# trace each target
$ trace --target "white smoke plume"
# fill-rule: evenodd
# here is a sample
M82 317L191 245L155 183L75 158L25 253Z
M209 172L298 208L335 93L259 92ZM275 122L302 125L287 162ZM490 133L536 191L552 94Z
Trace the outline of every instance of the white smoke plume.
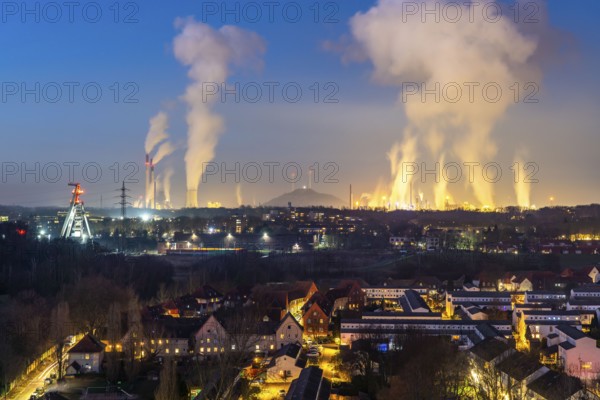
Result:
M156 165L167 156L173 153L175 149L175 147L168 141L166 141L159 145L155 155L154 154L153 161L154 165Z
M237 184L236 189L236 194L237 206L239 207L243 205L243 200L242 196L241 185L239 184Z
M146 136L145 145L145 150L146 154L150 154L157 145L168 138L168 132L167 134L168 124L168 118L167 114L161 111L154 116L150 119L150 127L148 132Z
M417 149L417 140L415 136L407 135L402 143L395 143L388 154L391 167L391 173L395 178L392 188L389 201L393 204L398 203L399 208L407 208L411 203L410 194L415 175L409 170L410 166L417 162L416 157L418 156Z
M173 167L169 166L165 169L164 173L163 182L163 188L165 200L165 204L170 204L171 200L171 180L173 176L175 171Z
M374 66L373 79L380 83L406 88L406 82L415 82L421 85L416 94L410 95L405 91L402 98L408 122L403 141L392 148L390 159L395 176L391 192L391 202L409 203L407 186L398 175L400 169L397 162L414 161L418 154L426 154L434 161L478 162L483 164L492 160L497 151L497 147L491 135L494 126L515 100L510 88L517 83L523 88L523 82L537 80L537 70L531 61L538 43L532 36L523 34L510 13L484 16L482 9L491 0L480 2L454 2L447 0L424 0L416 2L397 0L381 0L365 13L357 13L350 22L354 43L353 53L359 49ZM483 180L480 173L470 188L480 206L494 206L493 184ZM451 3L454 10L458 8L463 16L457 21L443 16L437 20L435 15L407 15L408 2L422 9L443 9ZM487 101L482 94L484 85L491 83L504 90L497 102ZM435 206L440 209L448 195L444 182L433 188ZM463 84L476 83L472 100L469 87ZM463 90L457 100L454 82ZM424 94L423 89L432 90L445 95ZM491 99L496 95L492 87L489 92ZM442 91L446 85L448 92Z
M184 97L188 107L187 119L188 129L187 151L185 156L188 197L186 207L197 207L197 200L189 197L190 192L195 198L200 181L203 163L212 160L218 139L224 128L224 123L221 117L212 111L212 106L217 96L204 96L204 88L207 83L220 85L226 81L230 73L230 65L249 64L260 65L260 56L265 50L265 44L261 37L253 32L226 25L217 30L206 24L189 19L175 21L181 32L174 40L174 54L182 64L189 67L188 75L192 81L186 90Z
M525 174L525 170L524 166L526 162L524 159L528 156L528 152L524 150L520 150L516 155L514 159L514 163L518 163L516 169L518 172L515 177L514 188L516 197L517 205L522 208L526 208L526 209L531 207L531 183L528 183Z
M149 120L150 127L145 139L145 148L146 154L150 154L157 148L155 155L151 157L152 163L155 167L155 174L157 174L156 165L167 156L171 154L176 149L167 139L169 138L168 129L168 115L164 112L160 111ZM155 201L154 196L154 184L149 176L149 180L146 182L145 193L145 207L152 207ZM158 176L156 176L157 184L157 188L156 192L159 192L158 187L160 183L158 180Z

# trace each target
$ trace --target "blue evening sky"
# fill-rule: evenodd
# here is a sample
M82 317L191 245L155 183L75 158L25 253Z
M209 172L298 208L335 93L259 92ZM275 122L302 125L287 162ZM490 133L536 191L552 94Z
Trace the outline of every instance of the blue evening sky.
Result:
M162 163L178 170L173 185L175 206L183 206L184 180L183 158L186 134L185 105L180 98L189 82L186 69L173 56L173 39L178 33L175 18L192 16L218 29L224 22L257 32L267 43L262 70L236 71L229 79L233 82L298 82L304 90L302 101L295 104L285 103L277 90L275 104L228 101L215 107L225 118L226 128L216 149L216 162L297 162L307 169L313 162L337 162L339 184L316 184L315 189L345 198L350 182L358 192L370 192L378 181L390 179L386 153L394 142L401 139L405 120L402 108L396 102L398 90L371 82L372 66L367 62L344 63L339 54L323 50L323 41L337 41L350 35L348 20L358 12L368 10L375 2L367 0L319 1L297 0L303 15L298 23L289 23L282 14L283 0L275 10L273 23L268 20L266 2L258 0L264 15L255 24L243 18L236 24L235 16L203 15L203 7L243 7L248 2L205 2L198 0L148 0L131 2L110 0L95 2L80 1L74 10L74 22L69 22L68 9L63 7L59 21L52 23L55 11L45 7L46 2L25 1L27 8L38 11L23 15L2 5L0 27L2 94L0 106L0 162L26 163L30 167L36 162L98 162L104 175L98 183L86 183L89 205L98 206L102 194L105 206L112 203L115 185L110 165L132 161L142 167L144 152L143 145L149 119L161 109L169 113L171 138L180 148ZM511 151L497 156L508 168L516 143L528 146L532 160L540 164L540 185L533 190L534 202L542 205L551 194L566 204L599 202L600 165L597 154L600 145L600 77L600 30L597 23L600 2L593 0L570 1L549 0L550 24L571 36L575 47L568 59L548 64L544 69L540 105L515 105L498 125L494 135L500 146L511 146ZM0 183L0 203L32 205L68 203L66 177L55 184L37 183L28 175L23 183L13 175ZM52 83L78 82L71 104L66 87L55 104L42 96L38 104L33 93L21 99L21 84L33 89L37 81L42 86ZM275 184L242 184L244 203L260 203L292 187L280 179ZM234 207L236 183L208 182L200 192L201 205L210 200ZM309 86L314 82L334 82L339 89L337 104L313 103ZM96 104L84 100L81 86L94 81L102 90L102 97ZM88 2L88 18L99 7L103 12L97 24L85 20L82 9ZM510 186L498 189L499 204L511 203ZM130 184L135 196L141 195L143 184ZM131 95L138 103L125 103L124 98L136 88L140 91ZM115 81L119 87L119 100L114 102ZM330 12L335 20L327 24L323 21ZM319 11L319 23L314 21L316 7ZM19 86L19 94L6 93ZM128 14L134 21L123 23ZM142 169L136 177L143 179ZM49 87L51 97L56 93Z

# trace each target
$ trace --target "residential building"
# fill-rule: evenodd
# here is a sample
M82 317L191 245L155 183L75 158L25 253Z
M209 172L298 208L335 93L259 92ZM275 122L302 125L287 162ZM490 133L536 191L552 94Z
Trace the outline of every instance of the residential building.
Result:
M558 359L566 374L577 377L581 379L596 379L600 374L600 348L597 347L596 340L588 336L581 331L571 326L557 326L558 342Z
M270 362L266 368L266 380L272 382L286 382L286 381L298 378L302 370L306 365L307 359L302 354L302 347L298 344L288 344L278 350L272 357Z
M454 315L455 308L461 305L466 304L476 306L481 309L492 308L504 311L512 310L511 296L509 292L503 292L481 291L477 292L469 291L450 291L446 293L446 313L450 316Z
M400 297L400 304L404 312L409 313L424 313L431 312L431 310L421 296L415 291L410 289L403 292L405 293Z
M302 370L298 378L293 380L286 396L284 400L325 400L329 399L331 388L331 384L323 375L323 370L317 367L312 366Z
M304 335L308 337L327 336L330 319L330 315L332 306L327 297L320 292L316 292L302 308L302 324L304 328Z
M106 345L90 334L87 334L67 352L66 371L66 375L73 375L87 373L100 373Z

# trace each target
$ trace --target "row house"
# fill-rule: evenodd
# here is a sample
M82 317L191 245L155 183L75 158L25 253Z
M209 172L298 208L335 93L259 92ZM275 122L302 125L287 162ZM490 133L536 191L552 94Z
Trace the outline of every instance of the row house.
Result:
M485 324L489 326L502 335L510 335L512 330L509 321L478 321L456 320L412 319L395 319L384 318L380 319L345 319L341 321L341 342L342 344L351 346L354 341L361 339L384 340L389 342L392 349L396 344L392 343L398 335L414 332L418 332L422 334L435 335L450 336L457 340L464 340L469 335L476 334L479 326Z
M504 290L514 292L522 292L538 290L544 290L553 285L557 278L555 273L548 271L527 271L529 272L508 273L498 282L499 290Z
M483 370L489 370L490 367L495 365L510 355L516 352L513 346L508 341L497 338L486 338L469 349L469 355L472 361L479 368Z
M503 341L495 339L487 339L469 349L472 367L470 377L470 383L476 390L480 390L492 397L499 397L511 399L552 400L564 399L569 400L583 400L598 399L591 393L586 390L579 379L551 370L540 364L537 358L524 353L518 352L509 344Z
M234 308L241 307L247 305L251 298L252 290L252 286L246 285L240 285L235 288L224 295L223 301L223 305L228 308Z
M481 291L477 292L467 291L446 292L446 313L450 316L454 315L454 312L457 307L464 304L474 305L482 309L491 308L507 311L512 309L511 294L508 292L501 292Z
M252 291L252 300L268 311L271 318L275 316L277 320L281 319L286 313L290 313L299 320L302 316L301 309L305 304L318 290L314 282L310 281L299 281L292 283L286 283L280 282L257 286Z
M563 292L555 291L543 291L526 291L524 298L524 303L529 304L540 304L555 303L562 304L566 303L567 299L567 295Z
M571 326L581 329L581 322L576 320L561 321L559 320L530 320L520 319L519 323L517 326L517 331L523 341L527 341L527 334L531 339L538 340L548 339L551 335L555 333L560 326Z
M223 294L218 291L210 285L203 285L194 292L191 296L195 298L203 313L208 313L213 312L219 309L223 303Z
M288 307L288 311L294 315L300 315L301 310L304 305L318 290L314 282L310 281L297 281L293 286L288 293L288 299L289 303Z
M600 285L594 284L587 284L571 289L571 298L587 298L591 297L600 298Z
M411 289L408 287L401 287L379 286L373 286L364 288L365 294L368 301L388 300L394 302L398 302L399 298L403 296L405 291Z
M500 372L501 380L506 398L515 399L525 399L528 392L528 385L550 371L546 366L541 365L537 357L532 357L531 355L520 352L515 352L498 363L494 368Z
M350 310L361 311L366 302L366 294L363 288L364 284L361 285L360 280L344 280L339 283L337 287L329 290L326 294L326 296L332 304L332 312L335 313L340 310Z
M324 377L324 371L318 367L312 366L302 370L298 378L293 380L285 397L285 400L322 400L330 398L331 390L331 384L329 380Z
M195 344L197 354L208 355L228 350L235 351L249 351L272 352L283 347L289 343L302 343L303 328L289 312L278 322L266 320L258 322L254 327L234 327L230 325L228 330L227 320L220 320L213 314L206 320L194 335Z
M404 292L403 296L400 297L400 304L404 312L411 313L427 313L432 311L421 296L416 291L409 289Z
M599 398L592 393L587 391L579 379L554 371L549 371L528 385L528 391L526 395L529 400L554 400L558 398L569 400L593 400Z
M571 297L567 303L566 308L568 310L577 310L590 312L595 313L597 317L600 312L600 297L575 297L577 298Z
M596 340L588 336L580 330L572 326L565 326L558 326L556 334L559 336L547 341L549 346L557 345L559 363L567 374L582 379L596 379L600 374L600 349L597 347Z
M490 317L480 308L476 306L471 303L465 303L460 305L460 309L463 314L467 319L474 320L486 320Z
M570 321L575 321L580 323L583 325L588 325L591 323L594 313L576 310L523 310L521 313L521 319L528 321L553 321L557 322Z
M362 312L362 319L393 319L397 320L412 319L426 319L441 320L442 318L442 313L426 312L405 312L383 311L378 312Z
M172 357L185 356L193 353L194 350L192 338L194 334L199 328L206 318L177 318L164 316L144 321L144 331L142 337L135 338L138 335L133 331L129 331L123 339L123 343L128 343L130 339L131 334L134 338L134 352L134 356L143 358L151 356L168 357Z
M572 279L574 281L578 281L582 283L592 283L594 284L600 282L600 270L595 266L590 266L583 268L579 269L575 269L567 268L561 271L560 276L564 278Z
M328 335L329 331L330 316L332 311L332 305L327 297L320 292L316 292L305 304L302 309L302 324L304 328L304 336L312 338L319 337L323 337Z
M518 304L514 304L512 314L512 324L515 329L518 327L519 319L521 315L522 311L529 310L550 311L554 308L552 304L542 303L526 303L520 304L516 303Z

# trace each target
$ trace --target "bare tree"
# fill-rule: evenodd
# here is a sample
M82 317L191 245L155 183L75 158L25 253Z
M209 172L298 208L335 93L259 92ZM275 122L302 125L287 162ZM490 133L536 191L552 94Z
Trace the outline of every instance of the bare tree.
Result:
M177 373L175 363L173 360L167 360L164 364L160 373L159 380L159 385L154 394L155 396L155 400L178 400L180 399L177 380Z
M51 323L51 340L55 350L54 351L58 369L57 373L58 379L62 379L64 372L65 339L70 335L74 333L72 327L70 317L69 306L67 302L59 302L52 312Z
M110 381L114 381L118 378L120 370L120 355L118 351L118 345L120 341L122 329L121 328L121 309L119 303L112 303L109 309L107 320L106 338L110 345L110 351L106 352L106 373L107 377Z
M97 334L98 329L103 328L107 325L108 313L111 304L117 302L123 304L127 304L127 292L110 281L105 278L99 276L85 277L75 285L70 294L69 300L72 319L82 332L88 332L93 334Z
M138 299L133 292L130 290L129 302L127 312L127 333L123 344L125 373L130 381L133 381L139 373L140 365L139 359L142 357L141 353L143 337L143 328L140 311L140 305Z
M208 389L207 399L225 399L230 397L232 390L239 378L239 371L250 362L257 344L261 341L260 322L260 315L256 309L252 308L241 310L231 310L221 320L226 331L219 333L220 340L217 346L217 353L212 355L209 360L205 360L203 364L197 366L197 373L201 386Z

